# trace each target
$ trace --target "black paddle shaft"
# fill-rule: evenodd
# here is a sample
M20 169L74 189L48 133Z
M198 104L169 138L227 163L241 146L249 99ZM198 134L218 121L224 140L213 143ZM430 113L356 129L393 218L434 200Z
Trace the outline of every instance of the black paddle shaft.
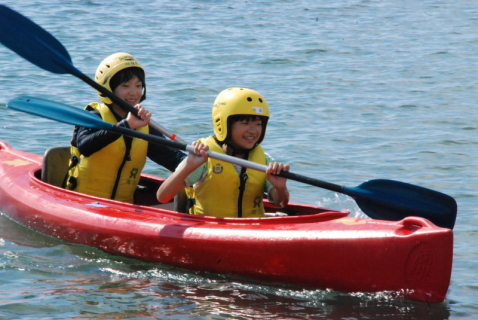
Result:
M332 191L340 193L344 193L344 186L342 186L332 183L308 177L290 172L282 171L279 175L279 176L296 181L311 185Z
M99 84L91 79L91 78L82 73L78 74L73 74L83 81L112 100L112 101L123 109L132 113L136 116L138 116L138 110L115 94Z

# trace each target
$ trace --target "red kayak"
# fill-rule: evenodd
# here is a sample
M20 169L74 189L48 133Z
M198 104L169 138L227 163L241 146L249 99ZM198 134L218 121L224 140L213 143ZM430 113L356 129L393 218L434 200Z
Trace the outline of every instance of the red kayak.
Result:
M15 221L39 232L70 242L91 246L116 255L198 271L234 275L266 282L285 283L312 288L326 288L349 292L390 292L398 297L421 302L436 303L444 301L450 282L453 251L453 230L438 227L424 218L408 217L400 221L389 221L348 217L348 211L334 211L315 206L292 203L280 211L287 216L269 216L262 218L222 218L195 216L175 211L167 207L156 207L155 192L164 179L144 174L137 192L137 204L131 204L85 195L58 187L49 165L59 169L53 153L45 157L12 149L7 143L0 141L0 211ZM278 210L266 201L266 211L272 215Z

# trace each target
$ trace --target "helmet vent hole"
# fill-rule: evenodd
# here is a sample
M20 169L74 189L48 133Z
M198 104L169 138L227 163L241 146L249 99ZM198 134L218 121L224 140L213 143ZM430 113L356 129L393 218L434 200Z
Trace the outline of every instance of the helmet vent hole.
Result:
M216 118L215 120L215 124L217 129L219 133L222 133L221 121L220 121L221 119L220 118Z
M249 97L248 96L247 101L251 102L253 100L251 99L253 98Z
M259 102L263 103L261 102L263 102L262 98L259 98Z

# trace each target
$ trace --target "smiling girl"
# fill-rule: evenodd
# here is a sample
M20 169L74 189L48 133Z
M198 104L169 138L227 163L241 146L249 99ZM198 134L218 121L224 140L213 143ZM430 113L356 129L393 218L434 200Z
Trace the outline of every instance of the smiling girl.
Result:
M136 188L147 157L172 171L186 155L182 152L146 142L146 141L123 136L110 131L81 127L75 127L71 143L71 151L70 166L65 188L95 196L133 203ZM102 103L95 102L88 105L85 109L97 115L107 122L146 133L164 136L159 132L148 126L152 114L139 103L146 99L146 91L145 72L138 60L132 55L120 52L109 56L101 62L97 69L95 76L96 82L111 91L137 109L139 118L114 103L107 97L98 92Z
M208 215L220 217L264 217L264 212L263 200L264 192L268 193L271 200L280 207L284 207L289 201L289 193L286 186L286 179L275 175L283 171L289 171L290 166L275 162L268 154L264 152L260 144L264 138L270 113L268 105L264 97L256 91L245 88L230 88L221 92L215 100L212 110L212 118L215 135L193 143L195 154L189 154L172 175L162 184L157 193L158 201L163 202L168 202L185 187L192 187L186 189L190 204L189 213L199 215ZM210 158L206 154L207 150L229 155L267 165L266 173Z

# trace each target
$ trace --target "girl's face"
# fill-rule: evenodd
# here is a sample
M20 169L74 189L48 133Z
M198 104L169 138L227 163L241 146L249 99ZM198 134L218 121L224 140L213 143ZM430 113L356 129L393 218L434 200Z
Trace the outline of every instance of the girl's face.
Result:
M261 136L263 127L261 118L257 117L247 120L243 120L234 122L231 127L231 137L234 144L241 148L246 149L252 149L256 144Z
M122 83L115 88L113 92L119 97L127 102L133 106L140 103L141 98L143 93L143 84L137 77L133 77L131 80Z

